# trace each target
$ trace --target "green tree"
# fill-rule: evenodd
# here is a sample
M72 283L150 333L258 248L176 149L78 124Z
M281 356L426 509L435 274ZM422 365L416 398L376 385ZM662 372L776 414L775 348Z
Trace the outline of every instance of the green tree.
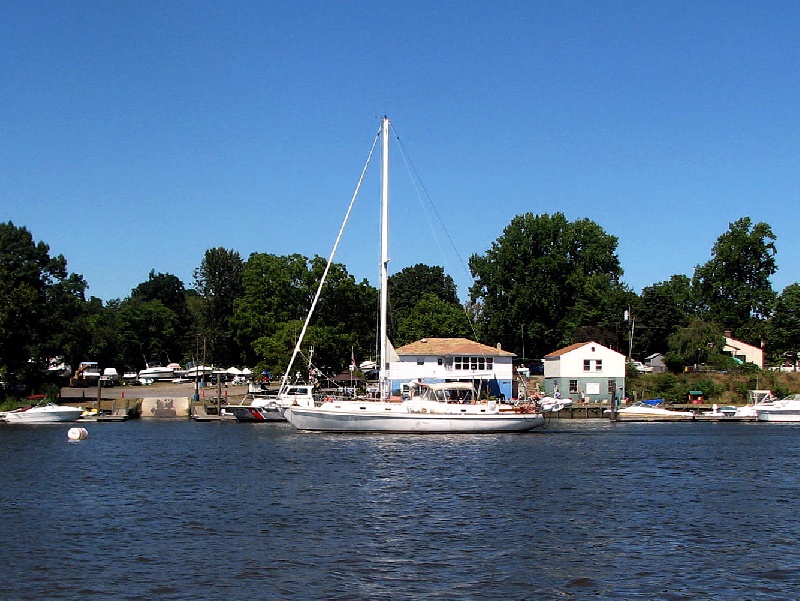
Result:
M674 275L667 281L654 284L643 289L633 313L635 319L634 350L639 355L645 357L653 353L667 354L668 348L667 338L679 328L687 326L695 312L690 279L684 275Z
M527 213L515 217L485 254L472 256L468 262L475 281L470 290L471 301L482 306L474 312L479 316L480 338L487 344L501 342L506 349L521 353L519 332L525 329L526 353L531 356L540 356L571 342L578 328L596 326L619 328L624 308L614 306L628 295L619 282L622 272L616 252L617 238L604 232L600 226L586 218L570 223L562 213L535 215ZM599 294L603 299L602 317L594 308Z
M248 363L277 374L284 372L311 305L326 264L324 258L316 257L310 260L301 255L279 256L268 254L252 254L246 263L243 272L243 293L236 302L231 324L237 340L245 351ZM377 305L377 291L365 281L357 283L343 265L334 263L330 268L321 294L303 343L304 351L313 345L315 365L330 372L335 372L348 364L352 351L359 356L368 353L374 339L375 309Z
M725 338L717 324L706 322L694 317L687 326L680 328L668 337L668 351L666 358L668 364L674 371L679 371L685 366L695 366L708 363L721 355L725 344Z
M241 362L241 349L233 335L229 322L234 312L234 302L243 294L242 276L244 264L238 252L219 247L206 250L200 266L194 272L195 288L201 298L201 334L205 337L209 353L207 359L216 365L232 365Z
M701 316L706 321L713 321L723 328L735 331L738 339L758 345L763 334L763 325L771 310L776 296L769 279L776 271L776 260L775 237L770 226L762 222L752 224L750 217L744 217L729 225L729 230L718 238L712 249L712 258L704 265L696 267L693 279L693 285Z
M404 319L399 323L397 331L397 338L394 342L397 347L426 337L471 337L471 327L466 314L463 308L443 300L433 293L427 292L422 295Z
M195 337L199 330L198 323L193 317L189 303L190 294L185 288L183 282L176 276L171 274L157 273L151 270L148 281L141 283L132 290L131 299L147 302L157 300L166 308L174 313L177 320L181 327L178 332L176 340L168 346L167 357L171 361L185 361L192 353Z
M62 255L50 257L48 245L43 242L35 242L30 232L24 227L17 227L12 222L0 223L0 368L1 376L31 385L40 379L48 360L54 356L63 354L63 347L72 343L68 328L79 319L83 307L86 285L81 276L68 274L66 261Z
M769 321L768 334L768 347L770 360L775 363L782 363L787 360L794 362L800 357L800 284L795 283L786 287L776 301L774 311Z
M415 264L389 276L388 281L388 288L391 308L394 313L401 314L406 314L412 310L422 296L427 293L433 294L445 303L460 306L455 282L450 275L446 274L443 268L439 266L430 266L423 264Z
M178 334L182 329L182 325L174 311L164 306L160 300L143 301L135 298L131 298L121 302L113 317L113 321L118 333L119 359L127 369L144 369L146 361L155 360L162 362L182 351Z

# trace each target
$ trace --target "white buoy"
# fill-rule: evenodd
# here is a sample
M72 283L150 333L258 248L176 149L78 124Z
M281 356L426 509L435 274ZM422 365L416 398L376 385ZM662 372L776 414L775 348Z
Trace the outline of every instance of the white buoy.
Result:
M84 440L88 438L88 431L84 428L78 428L74 427L69 429L68 434L68 440Z

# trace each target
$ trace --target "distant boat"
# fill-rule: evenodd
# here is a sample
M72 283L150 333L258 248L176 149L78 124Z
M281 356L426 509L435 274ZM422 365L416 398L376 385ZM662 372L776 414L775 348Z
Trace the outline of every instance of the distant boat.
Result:
M211 375L213 371L213 368L206 366L202 365L198 365L190 368L185 371L183 375L184 378L193 379L199 378L201 379L206 376Z
M386 366L391 346L387 334L388 310L388 264L389 120L384 116L376 141L382 135L381 247L379 387L379 400L331 400L323 402L319 407L292 405L279 407L285 418L299 430L335 432L438 433L476 433L529 431L544 424L544 417L534 404L525 404L501 412L501 404L494 400L480 401L471 382L419 383L408 400L394 402L390 401L390 384ZM285 388L285 383L324 283L327 266L281 385L281 393ZM332 263L336 245L327 264Z
M640 421L644 422L661 421L693 421L695 417L695 413L691 411L677 411L666 409L663 405L663 399L652 399L641 401L629 406L616 409L617 421ZM605 411L610 413L610 409Z
M275 391L271 394L264 391L248 393L252 400L250 404L228 405L224 408L225 412L233 414L237 421L252 422L285 422L286 418L282 414L281 409L288 406L293 406L313 407L315 403L313 385L307 384L297 384L288 386L282 393Z
M146 363L146 369L142 370L138 372L138 377L140 380L147 379L155 381L173 380L175 376L175 371L173 367L165 366L152 366Z
M0 413L0 419L9 423L24 424L52 423L57 422L73 422L78 420L82 415L84 411L82 408L69 406L62 406L51 403L47 403L30 407L17 409Z

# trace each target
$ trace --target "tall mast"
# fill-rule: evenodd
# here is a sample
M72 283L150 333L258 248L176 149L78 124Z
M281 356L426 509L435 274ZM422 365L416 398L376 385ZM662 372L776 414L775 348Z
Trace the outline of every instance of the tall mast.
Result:
M380 384L380 394L382 399L388 398L390 393L388 378L388 343L387 320L388 298L388 265L389 261L388 250L388 204L389 182L389 119L385 115L382 120L382 178L381 201L381 261L380 294L380 368L379 372Z

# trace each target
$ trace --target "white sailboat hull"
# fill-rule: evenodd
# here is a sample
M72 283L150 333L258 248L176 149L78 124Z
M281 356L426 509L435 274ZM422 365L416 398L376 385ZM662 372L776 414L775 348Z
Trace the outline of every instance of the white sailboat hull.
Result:
M371 409L342 411L290 406L283 409L284 417L299 430L327 432L370 432L393 433L480 433L525 432L544 425L544 417L540 414L510 413L470 414L443 413L439 414L400 412L379 412Z

